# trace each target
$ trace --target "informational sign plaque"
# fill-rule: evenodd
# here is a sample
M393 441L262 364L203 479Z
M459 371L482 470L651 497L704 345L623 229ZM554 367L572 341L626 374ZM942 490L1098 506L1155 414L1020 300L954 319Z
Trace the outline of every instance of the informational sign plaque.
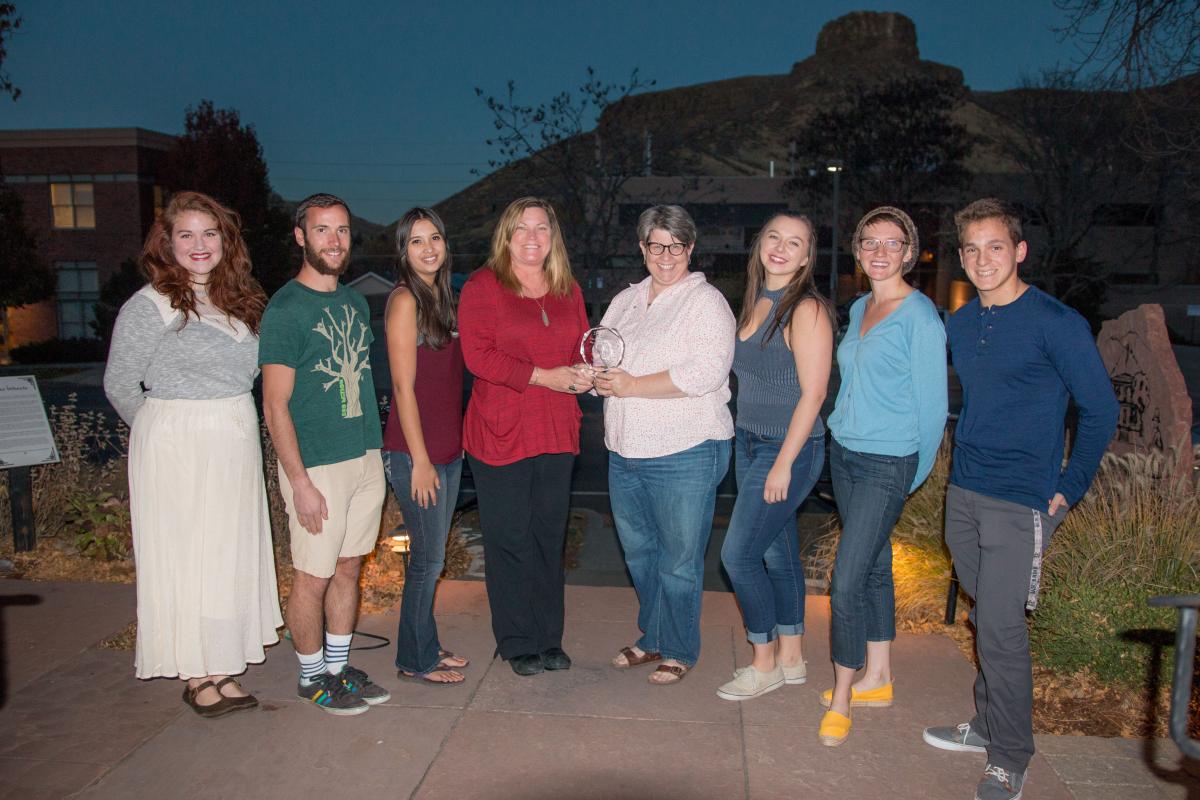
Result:
M35 376L0 376L0 469L31 466L58 462L60 458L45 411Z

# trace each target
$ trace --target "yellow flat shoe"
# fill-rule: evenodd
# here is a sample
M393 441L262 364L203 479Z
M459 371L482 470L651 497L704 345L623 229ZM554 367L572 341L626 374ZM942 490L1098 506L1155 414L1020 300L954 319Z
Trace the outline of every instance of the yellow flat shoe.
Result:
M894 695L892 682L874 689L860 692L851 687L850 707L889 707L893 705ZM833 689L826 689L820 696L820 704L826 708L830 708Z
M848 737L851 727L851 719L836 712L828 711L823 715L820 725L818 735L820 741L823 745L832 747L842 744Z

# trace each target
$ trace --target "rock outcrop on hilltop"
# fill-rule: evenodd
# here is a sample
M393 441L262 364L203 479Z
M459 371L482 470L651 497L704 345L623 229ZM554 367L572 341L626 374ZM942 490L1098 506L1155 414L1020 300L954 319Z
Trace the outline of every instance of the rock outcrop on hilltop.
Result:
M819 33L815 55L796 63L786 75L745 77L631 96L610 108L601 124L612 122L635 129L644 128L653 131L667 122L698 162L700 175L764 175L769 161L784 162L792 133L803 125L814 111L838 103L848 91L900 78L915 77L943 80L962 87L963 73L956 68L920 59L914 23L902 14L886 12L854 12L826 24Z
M975 136L976 146L964 165L973 172L1009 172L1015 167L993 143L995 134L1009 126L1002 115L1023 90L976 93L964 84L961 69L921 59L914 21L899 13L862 11L848 14L826 24L818 33L815 54L794 64L788 74L742 77L634 95L611 105L600 120L600 131L611 125L624 130L650 132L654 145L654 175L765 176L772 161L778 170L787 170L790 141L814 112L835 105L858 89L901 78L936 79L961 88L961 99L952 116ZM485 252L495 219L508 201L531 191L530 181L522 179L523 162L498 170L436 206L453 231L456 251ZM802 165L806 154L797 154Z

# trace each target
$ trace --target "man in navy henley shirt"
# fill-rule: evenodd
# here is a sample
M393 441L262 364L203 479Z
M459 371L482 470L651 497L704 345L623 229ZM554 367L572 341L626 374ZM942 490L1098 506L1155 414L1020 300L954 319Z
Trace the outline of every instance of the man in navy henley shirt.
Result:
M945 535L962 588L971 598L980 671L975 682L976 717L964 724L925 729L924 741L941 749L987 753L988 762L975 794L979 800L1012 800L1020 795L1034 746L1032 730L1032 673L1025 613L1036 606L1042 555L1054 529L1088 489L1117 423L1118 404L1087 323L1077 312L1020 279L1017 267L1028 255L1018 216L1010 206L992 198L973 202L956 214L961 264L979 295L950 318L947 329L953 364L963 386L963 407L956 429L952 468L946 502ZM1070 458L1063 468L1065 416L1070 398L1076 405L1078 421Z

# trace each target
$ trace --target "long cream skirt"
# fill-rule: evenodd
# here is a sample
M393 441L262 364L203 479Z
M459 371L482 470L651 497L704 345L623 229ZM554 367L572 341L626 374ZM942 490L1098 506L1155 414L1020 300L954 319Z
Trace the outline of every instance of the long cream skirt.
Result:
M137 574L138 630L135 661L137 678L236 674L265 659L264 646L278 642L277 628L281 625L257 416L250 394L230 398L206 400L147 400L134 419L130 440L129 469L132 523Z

